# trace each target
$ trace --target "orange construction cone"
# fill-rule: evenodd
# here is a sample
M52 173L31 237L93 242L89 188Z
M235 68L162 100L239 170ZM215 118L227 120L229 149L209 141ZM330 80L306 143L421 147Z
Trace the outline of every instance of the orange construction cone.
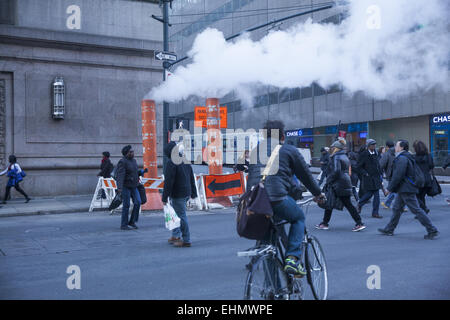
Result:
M148 168L148 172L143 176L149 178L157 178L157 154L156 131L156 106L154 100L142 100L141 104L142 112L142 125L143 147L143 156L144 168ZM163 208L161 197L158 190L146 190L147 202L141 206L142 210L162 210Z

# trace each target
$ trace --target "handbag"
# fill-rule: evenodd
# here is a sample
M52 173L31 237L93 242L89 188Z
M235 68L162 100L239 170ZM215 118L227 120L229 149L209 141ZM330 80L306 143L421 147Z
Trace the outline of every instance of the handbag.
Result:
M433 197L442 193L442 190L439 183L433 173L432 175L432 183L430 188L428 189L427 194L429 196Z
M246 192L240 197L238 206L236 219L237 223L237 232L239 236L254 240L263 240L270 228L271 224L271 217L273 216L273 212L269 197L266 189L264 183L266 177L269 173L273 165L275 159L278 156L281 145L277 145L272 154L263 172L263 177L259 183Z
M141 205L145 204L147 201L147 199L144 185L139 183L137 187L137 189L139 193L141 200Z
M26 175L26 173L22 170L20 173L20 174L22 177L23 179Z
M335 191L332 185L327 183L322 190L325 195L326 199L326 201L322 203L318 201L318 206L323 209L328 210L332 210L334 209L342 211L344 206L343 203L339 197L337 196Z
M121 193L117 192L114 198L111 202L111 203L108 208L109 211L111 211L119 207L122 203L123 202L122 195Z
M174 209L168 202L165 206L164 204L164 210L165 226L168 230L172 230L181 226L181 221Z

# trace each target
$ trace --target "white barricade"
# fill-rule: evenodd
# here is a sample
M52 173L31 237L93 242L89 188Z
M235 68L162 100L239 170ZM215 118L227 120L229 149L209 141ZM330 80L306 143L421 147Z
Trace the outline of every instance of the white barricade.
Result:
M107 178L99 177L99 179L90 205L89 212L92 212L96 208L108 208L111 202L114 198L116 193L117 186L115 180L112 178ZM102 196L105 195L105 198Z

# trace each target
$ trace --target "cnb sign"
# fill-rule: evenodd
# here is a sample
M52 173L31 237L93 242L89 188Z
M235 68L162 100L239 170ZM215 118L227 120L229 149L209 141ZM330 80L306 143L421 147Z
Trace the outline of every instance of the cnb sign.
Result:
M435 124L445 123L449 123L450 125L450 114L438 115L432 117L432 122Z

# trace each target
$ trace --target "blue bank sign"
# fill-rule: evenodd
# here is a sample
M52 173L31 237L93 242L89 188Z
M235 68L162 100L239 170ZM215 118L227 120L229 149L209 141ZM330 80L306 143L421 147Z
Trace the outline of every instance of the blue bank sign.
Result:
M445 114L441 115L438 115L432 116L432 122L435 124L447 123L450 124L450 114Z

